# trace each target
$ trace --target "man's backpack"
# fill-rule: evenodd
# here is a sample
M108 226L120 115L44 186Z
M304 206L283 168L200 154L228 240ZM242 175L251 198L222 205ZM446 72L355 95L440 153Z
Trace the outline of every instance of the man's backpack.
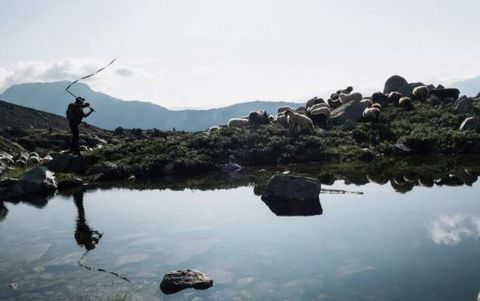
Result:
M74 113L75 107L74 109L75 104L71 103L70 105L69 103L66 113L66 117L70 120L74 119L75 117L74 118Z

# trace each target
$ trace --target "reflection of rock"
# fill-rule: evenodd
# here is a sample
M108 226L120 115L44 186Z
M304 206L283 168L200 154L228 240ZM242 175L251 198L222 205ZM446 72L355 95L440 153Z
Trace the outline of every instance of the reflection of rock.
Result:
M313 179L289 175L277 174L272 177L265 190L262 196L262 199L271 210L278 216L303 216L320 215L323 211L319 200L320 184Z
M213 286L213 280L200 271L191 270L187 269L188 270L179 270L170 272L165 275L162 280L160 287L163 293L168 294L172 294L180 291L184 289L191 288L203 290L207 289Z

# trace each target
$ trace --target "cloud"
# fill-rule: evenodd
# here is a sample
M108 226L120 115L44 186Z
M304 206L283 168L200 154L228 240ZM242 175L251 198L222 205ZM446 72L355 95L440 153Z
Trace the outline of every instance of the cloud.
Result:
M469 237L478 238L480 237L480 217L456 214L458 215L442 215L435 218L431 223L429 229L430 237L436 244L451 245L456 245L464 239Z
M86 75L94 72L107 63L106 61L95 58L67 58L49 62L41 61L20 62L9 68L0 68L0 91L3 91L12 85L27 82L43 82L65 80L74 80ZM162 78L152 74L143 69L123 64L117 62L108 69L102 72L101 75L84 80L93 87L100 88L105 87L126 78L137 78L152 81L162 81Z

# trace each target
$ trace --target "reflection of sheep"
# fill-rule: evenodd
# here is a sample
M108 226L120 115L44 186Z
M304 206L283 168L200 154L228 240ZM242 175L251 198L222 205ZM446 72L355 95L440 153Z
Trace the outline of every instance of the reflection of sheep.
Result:
M261 125L269 124L270 122L268 115L266 111L255 111L257 112L252 112L249 114L248 119L250 123L251 126L255 127Z
M406 110L413 110L413 103L410 97L401 97L399 101L399 106L404 108Z
M312 106L316 104L322 103L326 103L325 102L322 98L315 97L311 99L310 99L306 102L305 107L307 109Z
M374 122L378 122L381 110L375 107L371 107L373 108L366 108L363 112L363 118L366 120Z
M331 112L329 107L317 107L313 109L309 112L312 122L316 125L322 126L322 127L326 126L326 124L327 120L330 115Z
M396 106L398 106L400 98L402 98L402 94L396 91L393 91L389 93L387 97L388 102L395 105Z
M413 100L425 101L427 98L429 94L429 90L427 86L419 86L415 88L414 88L412 93L413 95Z
M356 92L356 93L349 94L345 94L343 93L339 94L339 97L342 103L344 104L348 103L352 101L361 101L363 97L361 93Z
M228 127L240 128L244 128L249 126L250 124L249 120L245 118L233 118L228 121Z
M304 115L303 115L290 110L285 112L286 117L287 115L287 120L289 128L292 131L301 131L305 129L308 129L314 132L313 123L311 119Z

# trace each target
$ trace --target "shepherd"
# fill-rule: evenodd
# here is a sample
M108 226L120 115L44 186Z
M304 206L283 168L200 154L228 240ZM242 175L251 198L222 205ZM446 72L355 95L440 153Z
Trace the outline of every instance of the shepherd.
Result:
M81 97L76 97L75 102L69 104L66 114L69 121L69 125L71 130L72 137L70 143L70 152L77 155L82 156L80 151L79 142L79 126L84 118L88 117L88 116L95 111L91 108L88 102L85 102L85 99ZM90 110L87 114L83 110L88 107Z

